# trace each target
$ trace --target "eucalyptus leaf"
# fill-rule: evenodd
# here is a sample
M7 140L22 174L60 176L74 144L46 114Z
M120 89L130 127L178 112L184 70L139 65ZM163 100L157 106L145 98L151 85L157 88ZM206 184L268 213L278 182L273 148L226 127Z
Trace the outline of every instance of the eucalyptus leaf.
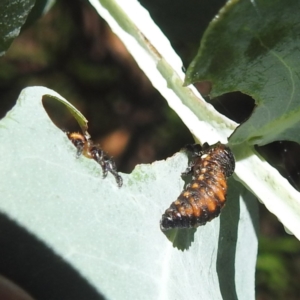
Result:
M55 98L62 98L56 93L43 87L32 87L23 90L16 105L0 122L0 181L0 211L19 226L35 236L68 264L97 291L100 299L102 294L109 299L254 299L254 277L257 248L256 226L257 222L257 208L255 199L244 187L233 179L230 180L228 202L220 217L194 231L183 241L175 237L172 242L160 231L159 220L165 209L177 198L183 187L184 183L179 174L187 167L187 156L183 153L178 153L165 161L158 161L149 165L138 165L131 174L122 174L124 183L122 188L118 188L112 175L103 180L101 168L95 161L82 157L76 160L76 150L65 134L52 123L44 109L41 101L43 96L50 95ZM8 272L12 278L14 264L10 257L17 257L22 255L30 245L18 243L23 250L18 252L18 247L10 252L6 252L6 247L0 247L0 257L11 264ZM43 299L48 299L45 283L40 283L39 287L29 286L31 295L44 291ZM19 261L31 282L35 282L36 272L30 273L26 267L27 261ZM7 234L0 235L0 244L11 236ZM46 259L44 269L53 267Z
M211 22L204 35L197 55L189 67L187 73L185 85L199 81L208 80L212 82L211 96L215 97L222 94L235 91L240 91L253 97L257 104L251 117L234 132L230 139L231 144L238 144L246 141L250 144L264 145L276 140L288 140L300 142L299 134L300 126L299 120L300 116L300 84L299 73L300 63L299 59L300 53L300 29L299 18L300 2L296 0L264 0L246 1L234 0L228 2Z

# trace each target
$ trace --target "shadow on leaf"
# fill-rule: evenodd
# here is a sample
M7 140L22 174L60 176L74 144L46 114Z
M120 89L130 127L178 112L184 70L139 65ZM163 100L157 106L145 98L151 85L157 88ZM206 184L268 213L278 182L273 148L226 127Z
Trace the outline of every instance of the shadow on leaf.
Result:
M187 250L188 250L194 240L194 235L196 231L196 228L191 228L189 229L172 229L165 232L164 233L167 238L172 242L174 248L176 248L182 251Z

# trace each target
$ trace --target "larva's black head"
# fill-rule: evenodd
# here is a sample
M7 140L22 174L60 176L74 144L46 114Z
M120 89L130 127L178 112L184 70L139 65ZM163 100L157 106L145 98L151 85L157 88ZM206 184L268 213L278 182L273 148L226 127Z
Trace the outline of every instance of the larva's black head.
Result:
M176 216L171 214L173 213L167 213L163 214L160 223L160 227L162 231L167 231L171 229L178 228L190 228L195 226L195 222L196 223L194 218L190 218L186 216Z
M165 213L162 217L162 218L160 222L160 227L162 231L166 231L170 229L174 228L173 221L173 220L169 215L168 217Z

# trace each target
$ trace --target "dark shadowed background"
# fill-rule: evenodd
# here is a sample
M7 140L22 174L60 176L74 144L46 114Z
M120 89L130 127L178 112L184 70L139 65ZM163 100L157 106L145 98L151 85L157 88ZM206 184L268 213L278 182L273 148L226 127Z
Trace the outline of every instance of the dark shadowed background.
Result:
M101 145L104 150L115 157L119 171L129 173L139 163L149 163L171 156L185 145L194 141L189 131L179 118L168 106L166 102L140 70L131 56L103 20L101 20L90 5L83 1L57 1L51 11L38 20L27 24L4 57L0 58L0 115L1 119L13 107L22 89L28 86L41 85L55 90L80 110L89 121L89 131L93 140ZM285 233L282 224L261 205L261 231L256 277L257 299L299 299L300 288L298 283L300 279L300 246L299 241ZM225 1L176 1L166 0L155 1L145 0L140 2L149 9L152 17L170 39L175 50L181 56L185 69L197 52L200 39L208 23L223 5ZM299 190L300 184L300 172L299 145L291 142L276 142L260 149L261 153ZM216 99L208 99L220 112L240 123L249 116L254 107L254 100L240 93L225 95ZM48 100L44 104L50 116L56 125L63 130L71 131L79 129L75 121L62 105Z

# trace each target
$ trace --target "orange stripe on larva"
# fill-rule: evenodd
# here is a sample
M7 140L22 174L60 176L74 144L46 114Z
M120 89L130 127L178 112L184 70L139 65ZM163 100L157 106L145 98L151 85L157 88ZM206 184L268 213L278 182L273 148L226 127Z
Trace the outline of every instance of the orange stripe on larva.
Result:
M193 173L193 180L179 196L177 200L172 203L162 216L160 224L162 232L174 228L184 228L197 227L206 223L219 215L221 209L224 205L226 201L227 185L227 178L233 174L235 166L235 162L234 157L230 149L224 145L220 143L210 146L205 143L199 152L199 145L195 145L191 146L194 158L191 164L183 174Z

